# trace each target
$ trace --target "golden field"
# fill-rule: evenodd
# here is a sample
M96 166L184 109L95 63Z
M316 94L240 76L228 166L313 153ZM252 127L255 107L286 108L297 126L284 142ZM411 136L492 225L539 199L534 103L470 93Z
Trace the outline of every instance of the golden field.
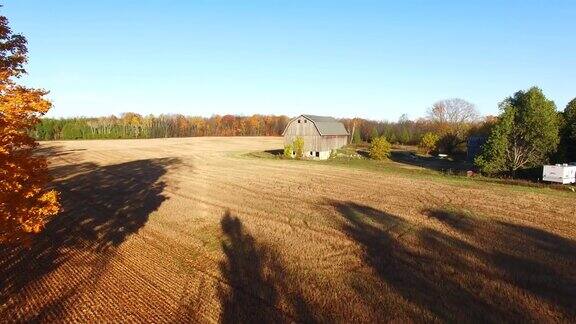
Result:
M491 321L576 322L576 194L543 188L529 188L443 176L431 176L391 171L405 168L390 161L386 172L325 162L288 161L248 157L246 153L282 148L281 137L210 137L175 139L43 142L40 153L48 154L55 187L60 191L64 212L52 220L28 247L0 246L0 317L3 321L130 322L284 322Z

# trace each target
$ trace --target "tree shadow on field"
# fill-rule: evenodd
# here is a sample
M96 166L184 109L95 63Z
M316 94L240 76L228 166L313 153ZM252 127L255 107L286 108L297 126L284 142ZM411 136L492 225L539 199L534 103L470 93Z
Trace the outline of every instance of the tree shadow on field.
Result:
M256 242L252 235L246 232L239 218L233 216L227 210L221 219L221 227L224 234L222 245L226 258L220 265L220 270L227 284L219 286L219 294L222 308L221 319L222 323L256 323L303 322L311 323L317 322L298 286L293 284L277 252L271 248ZM281 301L284 301L288 309L280 307Z
M544 230L527 226L499 221L490 221L465 213L443 209L429 209L424 211L429 216L438 220L454 229L466 239L476 245L476 257L484 263L497 270L497 275L499 279L554 306L557 310L576 321L576 242Z
M85 149L65 149L64 146L60 145L49 145L51 146L44 145L40 145L39 147L34 150L34 154L38 156L47 157L52 157L63 156L78 152L85 151L87 150Z
M546 319L557 321L573 321L576 316L576 243L551 233L530 227L480 219L468 213L441 209L430 209L423 211L433 221L439 221L458 234L454 236L426 227L418 227L403 218L366 206L350 202L329 201L344 218L343 229L349 237L360 244L364 251L364 261L375 270L379 278L405 299L442 321L479 321L502 322L535 321Z
M33 238L29 247L2 245L0 249L0 282L1 290L0 305L7 302L8 307L0 310L0 317L21 320L42 320L42 316L58 314L60 305L77 292L95 283L120 244L130 235L136 233L147 221L150 214L157 209L167 198L163 193L166 183L161 179L169 167L178 163L179 159L148 159L107 166L99 166L92 163L87 163L57 167L50 170L62 178L54 183L55 188L61 193L62 212L47 223L45 229ZM42 292L41 279L65 264L72 259L78 266L90 268L88 273L79 272L80 276L67 278L66 289L37 310L33 310L24 316L37 316L30 318L19 318L10 311L16 311L26 290ZM52 296L44 296L48 299Z
M284 150L282 149L269 149L271 150L266 150L263 152L271 154L275 156L282 156L284 154Z

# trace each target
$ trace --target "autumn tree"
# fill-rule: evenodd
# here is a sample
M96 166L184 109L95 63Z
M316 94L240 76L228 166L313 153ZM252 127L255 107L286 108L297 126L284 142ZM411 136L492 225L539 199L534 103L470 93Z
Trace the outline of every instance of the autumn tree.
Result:
M459 98L453 98L435 102L432 107L428 109L428 118L434 128L434 132L440 136L438 147L441 152L451 154L456 153L456 149L462 145L466 140L468 132L472 126L479 118L479 114L475 106L471 103Z
M459 98L453 98L435 102L432 107L428 109L428 117L436 126L439 134L452 133L457 136L462 136L470 124L478 119L479 114L475 106L471 103Z
M299 136L294 140L292 145L296 159L302 159L304 155L304 138Z
M48 218L58 213L60 207L57 192L45 189L48 181L47 170L47 164L45 158L33 154L33 150L39 145L28 134L39 121L39 117L47 112L51 106L50 102L43 98L47 91L27 88L16 84L15 79L26 73L24 66L27 60L26 40L22 35L14 34L8 25L7 17L0 16L0 241L18 240L26 233L36 233L40 231Z
M526 91L519 91L502 102L500 106L501 113L497 122L493 127L486 143L483 147L483 152L476 158L475 163L483 172L488 173L508 172L514 177L517 170L539 166L546 162L550 155L554 153L559 142L559 132L558 117L554 102L546 98L541 89L534 87Z
M370 159L371 158L377 160L383 160L387 159L390 155L392 146L391 145L384 137L378 137L373 139L370 145L369 152Z
M438 135L432 132L428 132L423 136L419 145L420 148L427 154L428 154L436 149L440 138Z
M140 137L141 133L141 128L143 123L143 119L141 115L130 112L121 114L121 120L123 128L123 138L136 138Z

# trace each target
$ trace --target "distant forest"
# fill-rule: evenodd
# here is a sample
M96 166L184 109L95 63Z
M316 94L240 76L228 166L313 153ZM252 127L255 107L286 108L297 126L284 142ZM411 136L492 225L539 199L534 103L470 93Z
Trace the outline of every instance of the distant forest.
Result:
M123 114L118 117L112 116L93 118L65 118L59 119L43 118L34 130L32 135L39 140L107 139L167 138L172 137L215 136L280 136L289 120L288 116L260 115L246 116L224 115L215 115L208 118L179 115L142 116L132 112ZM354 137L355 141L369 141L376 136L384 136L390 143L405 144L418 144L425 133L437 130L438 123L424 118L413 121L404 116L399 121L393 122L368 120L359 118L349 119L340 119L345 125L348 131L356 133ZM479 131L483 122L477 122L468 129Z
M177 115L142 116L136 113L128 112L120 115L120 117L112 116L93 118L65 118L59 119L43 118L34 131L33 135L39 140L103 139L136 139L205 136L275 136L282 132L289 119L285 116L270 116L256 115L249 117L244 117L229 115L215 115L209 118Z

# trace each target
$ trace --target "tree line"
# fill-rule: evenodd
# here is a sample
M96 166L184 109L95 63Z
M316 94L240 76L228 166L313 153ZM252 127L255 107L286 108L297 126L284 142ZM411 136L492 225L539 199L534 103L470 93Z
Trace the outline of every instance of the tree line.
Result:
M435 103L428 109L426 117L413 120L404 115L396 122L370 120L359 118L339 119L351 133L351 141L356 144L372 141L377 138L384 138L389 144L418 145L424 153L445 153L457 158L466 157L468 140L473 135L486 141L479 155L474 162L479 170L487 174L508 173L514 175L517 170L528 169L550 162L576 161L576 99L571 101L563 111L559 112L554 102L545 97L541 89L533 87L525 91L519 91L499 104L500 116L481 117L474 105L460 98L441 100ZM136 113L130 112L119 115L93 118L43 118L30 133L36 140L111 139L127 139L207 136L280 136L290 120L287 116L262 115L244 116L231 115L204 117L177 115L142 116Z
M208 118L177 115L142 116L136 113L128 112L117 117L113 115L105 117L89 118L84 117L76 118L43 118L31 133L37 140L107 139L124 139L210 136L272 136L281 134L289 119L285 116L255 115L249 117L229 115L215 115Z
M31 135L38 140L110 139L164 138L173 137L218 136L280 136L289 121L289 117L285 116L264 115L242 116L231 115L204 117L177 115L142 116L136 113L128 112L117 117L113 115L104 117L90 118L86 117L66 118L43 118L32 131ZM429 118L422 118L412 121L405 114L397 122L379 121L357 118L340 120L353 135L353 142L368 142L375 137L385 137L390 143L410 145L417 145L427 132L439 132L444 124ZM484 122L476 120L465 120L457 126L472 130Z

